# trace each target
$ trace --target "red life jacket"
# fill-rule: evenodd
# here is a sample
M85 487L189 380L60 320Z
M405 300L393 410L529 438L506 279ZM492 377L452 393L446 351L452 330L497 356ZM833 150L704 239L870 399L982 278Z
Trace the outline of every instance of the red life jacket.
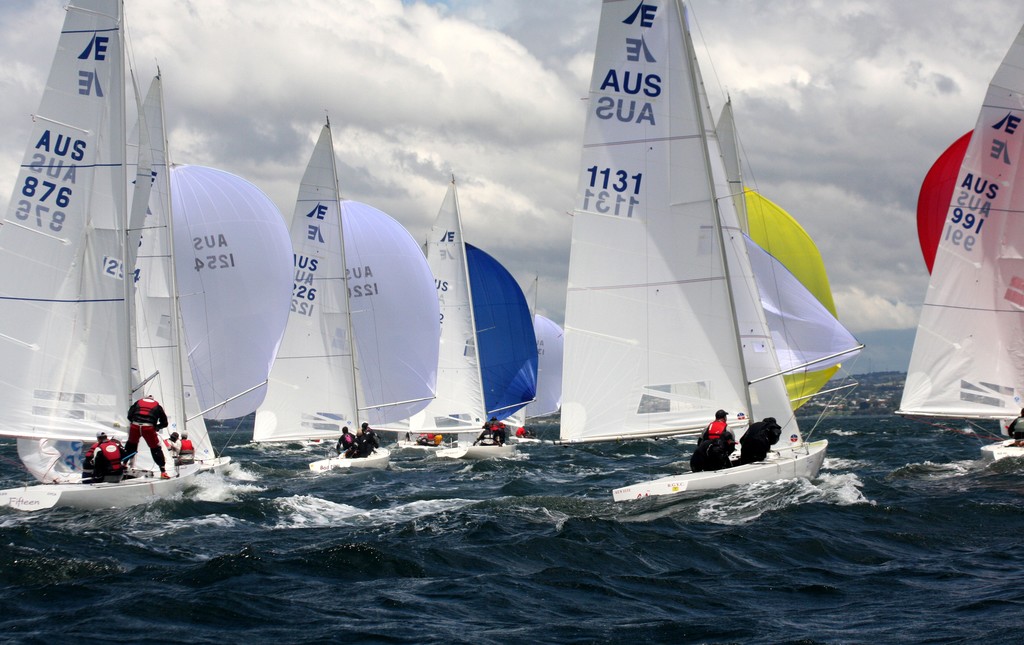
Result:
M727 428L727 422L724 420L719 420L717 419L708 425L708 439L713 440L718 440Z
M182 438L180 444L180 448L178 458L179 463L186 464L194 463L194 448L193 443L190 439Z
M160 407L156 400L147 397L136 401L135 405L136 409L129 420L133 423L142 424L156 425L159 416L155 413L156 409Z
M99 454L105 459L109 467L110 472L117 473L121 471L123 465L121 461L122 454L121 447L114 440L109 440L100 444L97 449Z

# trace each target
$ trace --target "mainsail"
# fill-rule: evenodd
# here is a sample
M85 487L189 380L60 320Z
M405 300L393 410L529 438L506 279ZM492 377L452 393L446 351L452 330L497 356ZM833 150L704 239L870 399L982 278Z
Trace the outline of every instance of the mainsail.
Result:
M489 417L507 418L531 401L536 391L536 341L525 296L509 273L491 256L464 242L454 179L449 187L426 244L426 256L435 280L440 309L441 333L436 398L421 412L409 420L408 429L414 432L476 432Z
M1016 416L1021 407L1024 378L1024 220L1021 216L1024 163L1024 72L1024 32L1022 28L994 76L985 97L948 206L917 331L899 414L965 418L1003 418Z
M777 417L795 443L800 440L768 329L735 207L730 199L727 174L680 3L679 2L607 3L603 7L585 130L577 205L574 215L566 312L561 437L565 441L594 441L700 432L719 408L738 414Z
M123 50L121 4L118 0L88 0L69 6L54 60L4 222L0 229L0 364L0 435L93 442L97 432L123 428L131 394L129 322L133 283L125 279L127 206Z

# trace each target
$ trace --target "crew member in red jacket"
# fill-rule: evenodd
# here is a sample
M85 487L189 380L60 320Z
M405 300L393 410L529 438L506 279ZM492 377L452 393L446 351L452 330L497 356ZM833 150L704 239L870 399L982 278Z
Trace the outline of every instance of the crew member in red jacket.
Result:
M168 421L166 414L161 405L150 395L136 401L129 409L127 416L130 423L128 440L125 446L125 455L133 455L137 450L140 436L144 438L150 449L154 461L160 469L161 477L166 479L170 478L165 469L165 459L158 434L160 429L167 427Z
M112 480L119 481L123 474L122 449L120 442L115 439L109 439L105 432L99 432L95 443L86 450L85 455L83 478L83 483L104 482L110 475Z

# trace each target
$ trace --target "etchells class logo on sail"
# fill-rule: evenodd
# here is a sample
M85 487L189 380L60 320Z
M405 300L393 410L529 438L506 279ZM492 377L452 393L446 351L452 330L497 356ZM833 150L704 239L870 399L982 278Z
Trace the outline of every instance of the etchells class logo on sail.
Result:
M1019 153L1010 144L1018 145L1015 137L1022 118L1008 111L988 129L990 137L985 138L981 168L976 166L961 179L942 240L971 254L981 236L983 227L992 210L992 204L1000 195L1001 184L988 176L1012 174L1009 169L1014 165Z
M84 50L78 56L78 60L90 60L104 63L107 59L110 37L94 33ZM100 83L98 71L94 70L78 70L78 93L82 95L95 96L99 98L104 96L103 89Z

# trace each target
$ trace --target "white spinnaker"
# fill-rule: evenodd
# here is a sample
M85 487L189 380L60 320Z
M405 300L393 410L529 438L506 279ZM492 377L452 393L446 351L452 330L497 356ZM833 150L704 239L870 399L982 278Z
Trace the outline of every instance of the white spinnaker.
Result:
M538 350L538 365L537 392L535 401L525 408L525 418L544 416L559 411L561 399L563 351L563 330L557 323L539 314L534 314L534 325Z
M266 381L287 322L292 283L292 254L287 227L273 202L254 185L238 177L216 169L189 165L172 167L171 182L177 285L193 376L201 405L208 420L240 417L255 411L265 395Z
M810 369L821 369L837 365L857 354L851 350L860 344L850 333L790 271L747 236L745 241L766 316L781 369L794 370L813 363Z

